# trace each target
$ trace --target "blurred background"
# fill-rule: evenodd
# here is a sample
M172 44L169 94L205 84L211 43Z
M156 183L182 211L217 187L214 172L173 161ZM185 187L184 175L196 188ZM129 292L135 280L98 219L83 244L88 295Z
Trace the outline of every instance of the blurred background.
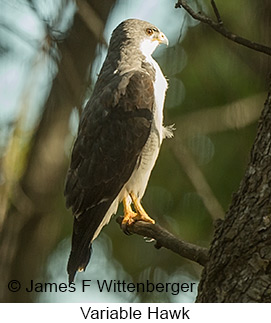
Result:
M77 292L28 293L7 291L7 283L15 278L25 287L32 279L36 282L67 282L66 265L69 253L72 228L72 214L65 207L63 188L71 150L81 112L90 95L105 55L112 30L123 20L132 17L146 20L158 26L169 38L170 46L160 48L153 54L170 82L165 107L165 125L176 124L175 138L164 141L159 158L150 180L143 202L144 207L157 222L186 241L207 247L212 239L213 221L224 216L233 193L237 188L247 163L260 112L263 106L269 81L270 61L263 55L226 40L207 26L197 23L181 9L174 9L175 0L38 0L0 0L0 251L0 301L8 302L194 302L197 292L174 295L170 293L100 293L95 287L85 293ZM128 282L199 282L202 267L163 249L157 250L140 236L125 236L113 218L94 243L92 259L85 273L77 274L76 282L79 286L82 279L121 280ZM252 0L216 1L226 28L248 39L270 45L269 39L271 3L267 0L261 0L261 7ZM213 15L209 1L190 1L194 9Z

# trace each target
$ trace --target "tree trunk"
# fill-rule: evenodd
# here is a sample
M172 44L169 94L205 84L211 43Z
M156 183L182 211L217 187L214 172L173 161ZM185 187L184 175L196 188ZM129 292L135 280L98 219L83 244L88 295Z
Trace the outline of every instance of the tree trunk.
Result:
M236 194L234 194L231 204L224 221L219 220L216 226L214 236L209 253L209 260L203 272L198 292L197 302L271 302L271 92L269 92L259 123L257 134L251 153L249 164Z
M16 187L16 191L12 199L13 204L6 215L1 228L0 243L0 302L28 302L33 300L29 294L25 292L25 286L38 276L47 257L59 239L63 218L59 217L58 207L56 201L62 192L64 179L66 171L66 160L64 152L64 143L69 131L69 120L72 109L76 106L81 107L87 85L89 67L95 56L96 47L98 43L97 34L97 28L92 30L84 19L84 15L77 12L68 38L58 45L61 56L58 73L55 79L40 122L36 132L33 137L33 143L29 155L26 169L21 181ZM99 17L104 26L111 8L115 0L93 0L84 2L85 6L89 6L90 10ZM21 283L21 292L13 293L8 290L8 282L15 279ZM63 213L63 217L68 215Z

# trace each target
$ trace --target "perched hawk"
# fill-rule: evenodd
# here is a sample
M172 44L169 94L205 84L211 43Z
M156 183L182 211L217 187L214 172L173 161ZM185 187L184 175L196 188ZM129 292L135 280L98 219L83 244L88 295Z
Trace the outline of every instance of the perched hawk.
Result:
M92 95L83 112L71 158L71 163L66 182L65 193L67 207L71 207L74 215L74 224L72 240L72 248L69 259L68 266L69 281L72 282L77 271L85 270L91 256L91 244L116 211L120 202L124 204L124 218L122 224L123 230L127 232L130 224L138 220L154 223L144 210L140 202L145 190L152 170L157 158L163 138L172 136L169 128L163 127L163 108L167 82L158 65L151 55L159 44L169 44L166 36L155 26L147 22L135 19L130 19L123 22L113 31L106 58L97 81ZM134 211L131 206L133 203Z

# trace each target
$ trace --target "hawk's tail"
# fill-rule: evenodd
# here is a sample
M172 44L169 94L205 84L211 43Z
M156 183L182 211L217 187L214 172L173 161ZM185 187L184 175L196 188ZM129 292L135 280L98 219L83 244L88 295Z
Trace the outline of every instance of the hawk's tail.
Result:
M105 202L97 205L85 211L77 217L74 217L73 233L72 238L72 247L68 262L67 269L69 277L69 283L73 282L77 271L84 271L88 264L91 256L92 249L91 244L93 237L95 233L106 213L111 203Z

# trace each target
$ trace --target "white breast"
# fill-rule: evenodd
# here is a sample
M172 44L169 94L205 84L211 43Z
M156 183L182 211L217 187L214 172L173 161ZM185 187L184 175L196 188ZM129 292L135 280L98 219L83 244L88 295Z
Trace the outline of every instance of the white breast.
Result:
M125 186L126 192L134 192L138 198L142 198L144 194L151 172L154 166L158 156L160 148L163 138L163 110L165 95L167 87L167 82L159 66L155 60L149 55L148 61L154 68L156 72L156 75L154 83L154 95L155 99L154 110L154 118L150 135L142 151L140 158L140 163L138 168L134 172L129 180Z
M160 144L162 143L163 135L163 109L164 105L165 95L168 85L168 84L159 66L155 60L151 57L151 63L155 69L156 73L156 76L154 84L155 105L154 118L155 124L158 130L160 137Z

